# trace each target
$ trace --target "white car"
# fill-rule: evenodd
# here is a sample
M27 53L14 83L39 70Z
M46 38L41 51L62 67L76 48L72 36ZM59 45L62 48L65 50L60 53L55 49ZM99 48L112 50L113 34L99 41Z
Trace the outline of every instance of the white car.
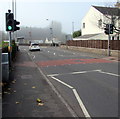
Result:
M35 51L36 50L40 51L40 47L38 43L31 43L29 47L30 52L31 51Z

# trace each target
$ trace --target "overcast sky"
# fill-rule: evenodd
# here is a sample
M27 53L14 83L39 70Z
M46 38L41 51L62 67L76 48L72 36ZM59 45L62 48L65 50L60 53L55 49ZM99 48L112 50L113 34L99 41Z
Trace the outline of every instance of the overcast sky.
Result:
M74 22L74 31L79 30L81 26L81 21L88 11L90 9L91 5L102 6L112 6L113 3L114 5L113 1L116 2L115 0L16 0L16 17L17 20L20 21L20 26L35 27L47 27L52 21L57 21L61 23L62 27L62 31L68 34L70 34L72 31L72 22ZM12 11L12 1L15 1L15 0L0 0L0 30L6 31L5 30L5 14L10 8ZM54 26L54 22L53 23ZM82 2L83 1L85 2ZM49 20L46 20L47 19Z

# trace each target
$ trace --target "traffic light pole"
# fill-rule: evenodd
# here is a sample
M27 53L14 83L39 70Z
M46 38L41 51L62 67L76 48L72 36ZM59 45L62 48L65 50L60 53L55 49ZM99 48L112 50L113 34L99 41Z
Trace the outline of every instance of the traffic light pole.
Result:
M9 54L9 63L10 69L12 65L11 64L11 59L12 61L11 54L11 49L12 51L11 46L11 41L12 39L11 34L11 30L9 33L9 48L8 46Z
M108 41L108 56L110 56L110 38L111 40L110 31L110 25L109 23L109 28Z
M112 55L110 53L110 41L111 37L109 33L108 38L108 56Z

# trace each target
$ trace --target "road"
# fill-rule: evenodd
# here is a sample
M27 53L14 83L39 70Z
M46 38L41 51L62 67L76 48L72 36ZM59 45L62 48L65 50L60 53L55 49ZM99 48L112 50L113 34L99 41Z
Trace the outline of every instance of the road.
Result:
M21 50L25 50L37 65L47 77L49 80L59 92L65 100L76 113L79 116L83 115L87 117L117 117L118 115L118 76L119 78L118 71L118 62L111 61L105 59L105 56L99 56L91 54L65 50L58 47L41 47L41 51L31 52L28 49L28 47L22 47L24 46L20 47Z

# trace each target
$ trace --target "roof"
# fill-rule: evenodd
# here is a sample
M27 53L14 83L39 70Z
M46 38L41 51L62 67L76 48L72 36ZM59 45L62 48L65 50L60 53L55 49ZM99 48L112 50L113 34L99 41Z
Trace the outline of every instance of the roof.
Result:
M106 7L96 6L92 6L103 14L107 15L111 15L120 16L120 9L119 8L111 7Z
M74 40L108 40L108 35L107 35L103 33L98 33L96 34L88 34L78 37L72 39Z
M88 34L81 36L77 37L78 39L81 38L87 39L88 38L93 37L97 35L99 35L99 33L97 34Z

